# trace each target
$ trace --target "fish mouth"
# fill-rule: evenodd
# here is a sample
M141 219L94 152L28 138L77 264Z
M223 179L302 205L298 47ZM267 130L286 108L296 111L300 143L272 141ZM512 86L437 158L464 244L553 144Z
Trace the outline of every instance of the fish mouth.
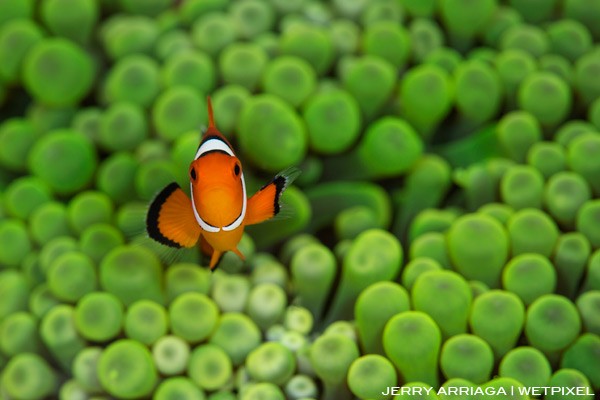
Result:
M222 226L218 226L214 224L203 218L202 218L205 223L211 227L220 230L224 230L226 231L236 229L234 228L228 228L230 227L236 223L237 221L241 219L242 215L242 210L241 210L237 217L228 224Z

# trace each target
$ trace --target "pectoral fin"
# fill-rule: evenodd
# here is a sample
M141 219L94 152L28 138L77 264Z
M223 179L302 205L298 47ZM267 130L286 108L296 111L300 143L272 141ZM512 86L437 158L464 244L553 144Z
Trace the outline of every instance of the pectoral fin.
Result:
M154 199L151 204L147 215L146 222L147 231L150 237L158 242L168 246L177 248L194 246L198 241L201 231L194 217L192 207L191 201L177 183L173 182L165 187Z
M302 172L296 168L288 168L280 173L268 184L264 186L248 200L245 224L250 225L257 224L276 216L280 210L280 198L282 193L297 177Z

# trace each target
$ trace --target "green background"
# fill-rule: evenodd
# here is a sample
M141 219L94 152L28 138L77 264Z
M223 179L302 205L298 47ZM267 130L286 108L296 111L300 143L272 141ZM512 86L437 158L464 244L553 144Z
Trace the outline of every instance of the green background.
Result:
M380 399L390 386L491 388L557 386L600 391L600 30L600 1L591 0L0 0L0 399L176 399L181 400ZM297 166L303 173L283 195L282 218L249 228L239 246L247 261L228 253L213 274L196 249L175 251L153 242L145 233L145 216L152 197L172 180L188 188L188 168L207 123L207 95L212 98L217 126L230 141L241 159L250 194L288 167ZM483 399L487 396L441 396L431 395L402 398ZM552 395L545 399L593 398Z

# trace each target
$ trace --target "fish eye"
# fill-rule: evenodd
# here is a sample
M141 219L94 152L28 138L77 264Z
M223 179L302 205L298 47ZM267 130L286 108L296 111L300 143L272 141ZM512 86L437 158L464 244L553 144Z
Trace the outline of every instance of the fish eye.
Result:
M195 181L197 177L196 173L195 168L192 168L190 171L190 175L192 179L193 180Z
M236 163L234 167L234 173L236 176L240 176L239 175L241 171L239 164Z

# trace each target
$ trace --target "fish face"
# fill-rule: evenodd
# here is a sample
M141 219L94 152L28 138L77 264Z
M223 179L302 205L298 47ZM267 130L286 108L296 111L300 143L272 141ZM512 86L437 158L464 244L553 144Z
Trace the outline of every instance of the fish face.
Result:
M246 192L241 163L237 157L218 151L205 153L191 163L189 171L192 197L192 203L198 222L205 231L216 232L222 229L226 231L235 229L242 225L246 210Z

